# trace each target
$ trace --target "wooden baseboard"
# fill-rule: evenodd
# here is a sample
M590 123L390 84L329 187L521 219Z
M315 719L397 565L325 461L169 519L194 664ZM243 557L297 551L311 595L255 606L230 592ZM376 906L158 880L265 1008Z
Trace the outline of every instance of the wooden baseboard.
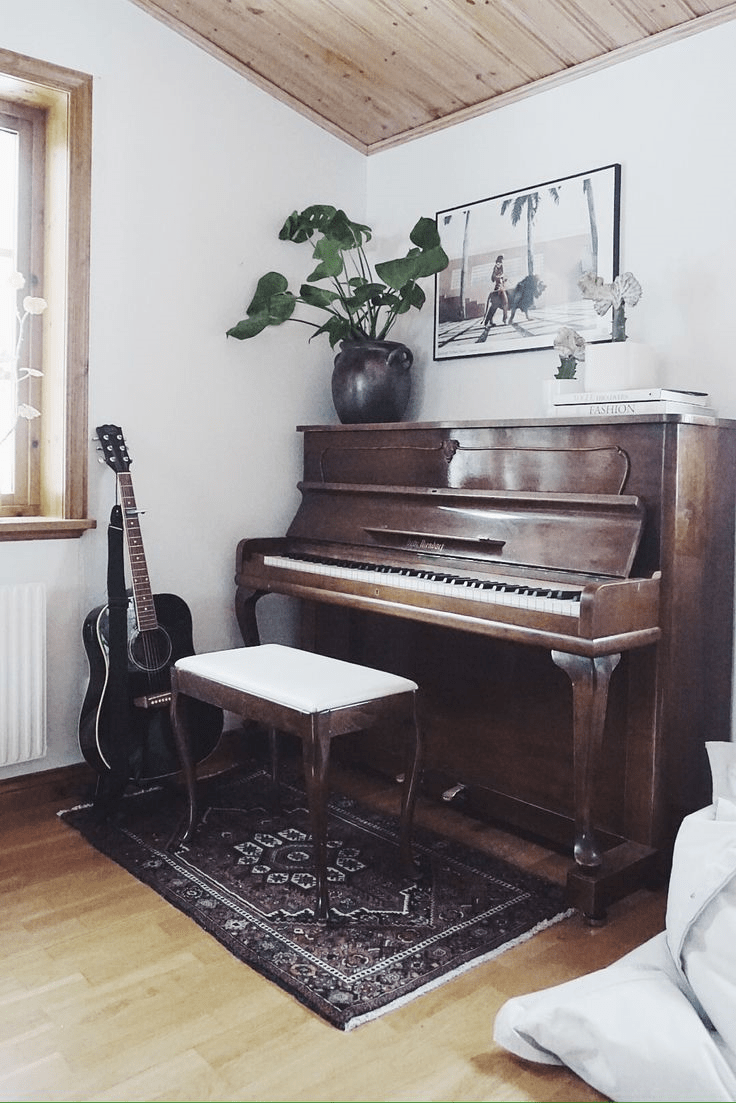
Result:
M48 804L59 808L89 801L93 798L96 782L96 773L85 761L45 771L38 771L0 780L0 807L4 812L17 811L30 806L37 807ZM244 744L244 731L237 729L224 732L215 750L200 766L202 776L218 772L238 763Z
M76 802L80 803L90 799L93 794L95 785L95 773L87 763L78 763L45 771L40 771L0 780L0 807L5 811L16 811L31 806L36 807L46 804L55 804L60 807L65 804Z

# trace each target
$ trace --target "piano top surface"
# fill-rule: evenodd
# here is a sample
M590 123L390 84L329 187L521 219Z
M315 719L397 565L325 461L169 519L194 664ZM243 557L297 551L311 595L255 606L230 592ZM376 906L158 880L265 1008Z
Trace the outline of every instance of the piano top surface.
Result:
M321 431L326 432L357 432L381 429L442 429L505 428L587 424L612 426L611 416L583 417L569 415L552 418L465 420L420 421L395 423L333 424L296 425L297 432ZM736 428L736 419L715 418L698 414L680 414L662 413L618 416L612 424L665 423L703 424Z

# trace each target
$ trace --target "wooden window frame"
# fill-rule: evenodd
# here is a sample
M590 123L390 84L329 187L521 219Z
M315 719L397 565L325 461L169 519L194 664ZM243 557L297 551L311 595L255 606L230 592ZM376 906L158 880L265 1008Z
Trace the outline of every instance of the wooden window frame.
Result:
M46 326L43 363L43 438L41 445L39 515L0 516L0 541L77 537L96 523L87 517L88 428L87 423L92 116L92 76L0 49L0 96L2 100L44 108L47 113L44 257L44 298L53 303L57 324Z

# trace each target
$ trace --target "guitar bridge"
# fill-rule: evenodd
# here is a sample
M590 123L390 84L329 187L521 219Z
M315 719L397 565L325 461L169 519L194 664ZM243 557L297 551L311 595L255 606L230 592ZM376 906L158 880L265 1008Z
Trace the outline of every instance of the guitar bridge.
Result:
M134 706L146 709L168 707L171 701L171 691L154 694L141 696L132 699Z

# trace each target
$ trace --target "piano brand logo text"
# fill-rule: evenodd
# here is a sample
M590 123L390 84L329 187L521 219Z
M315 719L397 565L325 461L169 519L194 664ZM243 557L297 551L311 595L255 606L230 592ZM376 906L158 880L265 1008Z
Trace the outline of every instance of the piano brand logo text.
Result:
M434 541L423 539L411 539L406 542L406 550L425 551L430 551L443 552L445 546L444 542Z

